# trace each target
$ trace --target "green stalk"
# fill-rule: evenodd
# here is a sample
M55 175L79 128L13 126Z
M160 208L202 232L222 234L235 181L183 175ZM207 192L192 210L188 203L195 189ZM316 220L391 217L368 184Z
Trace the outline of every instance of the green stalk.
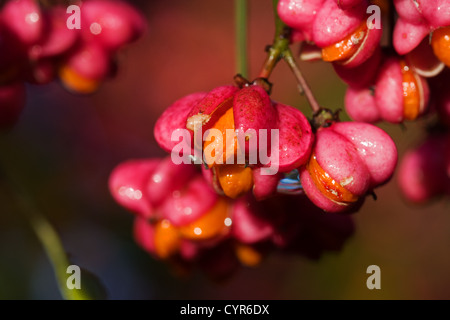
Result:
M84 290L74 289L70 290L67 286L67 280L70 275L67 271L68 266L71 265L58 234L48 220L36 209L36 207L29 197L22 192L20 194L16 192L14 199L23 215L24 216L40 242L52 266L58 286L60 292L63 298L67 300L90 300L89 293Z
M248 59L247 36L247 27L248 7L247 0L235 0L235 27L236 49L236 65L237 73L241 74L244 78L248 78Z
M275 23L275 29L276 27L275 34L275 39L281 36L283 33L286 26L280 18L278 14L278 8L277 10L279 0L272 0L273 8Z
M305 95L314 113L318 113L321 109L299 67L290 49L290 29L280 18L278 14L277 8L279 0L273 0L273 9L275 20L275 35L273 43L268 49L268 55L261 71L259 77L268 79L270 76L277 63L282 59L287 63L293 73L298 85L299 92Z
M66 281L70 274L66 273L68 265L71 265L66 254L58 234L57 233L52 226L44 216L37 212L29 211L27 214L29 223L44 249L52 265L59 290L64 299L69 300L90 300L91 298L86 295L84 291L76 289L68 290Z
M88 290L84 290L82 284L82 289L74 289L70 290L67 286L67 279L72 275L67 273L67 269L70 264L69 260L58 234L44 215L40 213L31 197L25 190L16 178L9 166L6 166L6 161L0 158L0 177L5 179L0 179L4 183L7 198L14 202L18 210L23 216L37 237L43 248L52 266L58 286L60 292L63 298L67 300L90 300L92 298Z

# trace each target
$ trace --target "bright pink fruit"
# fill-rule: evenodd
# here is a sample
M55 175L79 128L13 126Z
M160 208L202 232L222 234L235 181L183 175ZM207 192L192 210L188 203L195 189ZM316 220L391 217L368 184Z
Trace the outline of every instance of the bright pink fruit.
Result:
M271 196L276 193L277 188L279 180L282 178L282 174L280 173L272 175L262 175L261 172L262 168L256 168L252 170L252 175L254 184L253 189L253 193L256 199L261 200Z
M187 123L182 127L194 131L194 123L198 121L202 126L202 130L205 131L211 127L233 104L234 95L240 90L237 87L228 85L229 86L222 86L215 88L208 93L199 103L194 105L188 115Z
M80 46L73 52L69 56L65 63L65 66L76 73L78 75L83 78L91 80L103 80L107 76L110 71L110 63L109 56L98 45L90 44L91 45Z
M437 28L450 25L450 3L446 0L393 0L399 17L394 28L393 41L394 47L399 54L403 55L416 48L425 36Z
M30 59L35 60L45 58L53 57L64 54L76 44L79 34L78 29L68 29L66 23L66 8L61 6L56 6L42 13L42 18L45 24L45 32L38 43L31 47L29 51Z
M450 185L450 177L447 171L445 153L448 149L450 141L448 135L440 135L436 136L431 136L423 143L418 147L409 151L405 154L399 167L398 182L401 189L406 198L412 202L421 203L428 201L433 197L446 192Z
M409 66L397 56L390 56L385 58L377 75L373 88L364 88L356 87L348 89L346 94L345 103L346 108L350 116L356 121L373 122L381 120L387 121L393 123L400 123L406 120L414 120L423 115L428 111L429 101L429 90L427 81L415 72L415 69Z
M137 39L143 32L146 26L144 17L136 10L127 3L122 1L114 0L93 0L89 1L85 1L81 7L82 33L84 40L90 42L95 42L100 45L103 49L110 51L116 51L121 47Z
M306 162L311 152L312 145L314 141L314 136L307 118L298 110L292 107L278 103L276 105L276 109L278 113L279 123L279 172L288 172L300 166Z
M217 200L217 196L205 180L200 176L186 183L186 182L177 189L168 194L162 206L162 216L170 221L175 226L181 226L186 225L200 218L211 209Z
M148 180L159 163L159 160L155 160L131 160L123 163L116 167L110 176L109 183L110 192L116 201L127 209L144 218L148 218L152 216L153 212L153 207L146 196L146 187Z
M367 1L362 2L358 5L347 10L343 10L338 7L335 0L325 0L314 20L312 31L313 41L320 47L325 47L338 42L357 29L361 22L365 20L367 4Z
M153 225L149 223L146 219L140 217L136 217L134 221L133 232L136 243L142 247L146 251L151 254L155 254L154 229Z
M387 133L375 126L363 123L341 122L333 124L333 130L349 139L356 148L359 155L363 160L370 174L371 180L370 186L373 187L378 186L388 181L391 177L395 169L397 162L397 150L393 141Z
M382 28L365 28L366 21L369 17L366 11L368 4L368 0L347 0L343 1L329 0L304 1L300 0L281 0L278 5L278 13L281 19L289 26L294 29L292 36L291 41L304 41L312 42L319 48L323 48L327 50L322 59L328 61L336 61L336 64L340 64L351 68L355 67L363 63L371 57L379 44L382 34ZM313 51L311 55L306 54L306 50L302 50L302 59L316 59L321 52ZM346 50L341 42L347 39L345 45L347 46L350 40L351 44ZM306 49L312 48L308 45Z
M237 144L236 153L245 150L245 156L252 170L258 170L248 182L248 187L244 193L253 185L255 194L258 198L264 198L275 192L278 178L277 172L288 172L304 164L309 157L313 140L313 134L309 123L305 116L298 110L292 107L272 102L267 92L260 85L249 85L242 88L231 86L224 86L218 87L206 94L194 94L181 99L176 102L166 110L158 120L155 127L155 136L160 146L170 153L180 141L169 141L173 134L188 128L191 136L182 138L191 142L191 146L200 158L204 146L203 141L193 141L196 133L202 138L207 129L218 129L223 135L226 130L232 130L238 134L235 138ZM219 163L207 164L213 172L207 173L212 186L219 192L223 190L217 177L220 173L215 172ZM271 168L277 171L268 173L276 177L265 177L261 172L262 168ZM264 156L270 157L271 162L261 161ZM278 138L279 148L271 142ZM233 189L233 182L229 181L228 185ZM249 139L243 140L244 133ZM226 160L231 159L230 155L226 155ZM242 194L238 189L236 195ZM242 147L242 140L245 144L245 148ZM232 180L234 175L228 175ZM222 140L226 142L226 136Z
M345 96L345 105L346 111L352 120L360 122L373 123L377 122L381 120L380 113L376 105L373 89L369 88L361 88L363 89L348 87Z
M177 131L186 129L186 122L189 114L194 106L195 106L205 97L206 93L200 92L191 94L180 99L175 102L165 110L163 114L158 119L154 128L154 135L159 146L167 152L172 152L173 149L180 141L171 141L172 134L177 132Z
M278 13L281 19L289 26L293 28L298 32L302 34L305 40L312 41L312 28L313 22L317 14L320 10L323 4L324 0L280 0L278 4Z
M411 51L419 45L422 40L430 31L429 26L422 24L418 24L411 23L400 18L396 23L393 35L393 41L394 47L399 54L403 55Z
M382 58L380 47L376 47L375 51L369 59L355 67L350 67L337 62L332 63L334 69L340 78L346 83L350 86L354 88L360 88L367 87L373 83L377 74Z
M376 85L375 97L377 105L380 109L381 116L384 120L394 123L399 123L403 121L403 99L402 74L398 58L394 57L389 57L383 64L382 68L380 71Z
M34 0L15 0L13 1L8 1L2 9L1 14L2 23L23 45L30 46L38 42L41 38L43 34L43 17L38 2Z
M379 44L382 36L382 28L369 28L365 37L355 53L349 58L342 61L338 61L337 64L341 64L346 67L350 68L354 68L358 66L371 59L371 58L380 48ZM378 58L375 56L371 63L376 65Z
M246 153L257 152L262 145L262 138L259 134L260 130L266 130L267 134L265 141L266 146L270 151L270 130L275 129L278 123L278 115L277 111L273 106L269 96L265 90L260 86L254 86L244 87L235 94L233 104L234 126L237 134L246 134L250 130L254 131L258 138L258 145L253 145L247 142L245 146Z
M233 220L232 231L235 238L241 242L250 244L269 239L273 234L275 229L273 215L267 212L262 211L255 203L248 199L242 198L233 204Z
M153 171L146 184L145 192L148 198L154 206L159 206L166 198L172 196L172 192L184 186L195 174L195 167L189 164L174 164L170 156L160 161Z
M354 206L360 204L367 192L389 180L394 171L397 160L397 150L391 138L382 130L369 124L353 122L335 123L327 128L320 128L316 135L316 141L313 149L312 156L307 165L302 167L300 171L300 179L305 192L310 200L325 211L336 212L348 210Z

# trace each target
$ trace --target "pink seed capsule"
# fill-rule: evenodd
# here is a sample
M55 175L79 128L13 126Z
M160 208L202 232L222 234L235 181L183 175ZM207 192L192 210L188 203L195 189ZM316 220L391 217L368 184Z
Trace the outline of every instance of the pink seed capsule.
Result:
M277 190L279 180L283 177L283 173L279 173L272 175L261 175L262 168L254 168L252 171L252 176L254 185L253 188L253 194L257 200L261 200L269 197L275 194Z
M450 26L450 3L446 0L423 0L419 1L407 0L393 0L399 17L394 28L393 41L394 47L399 55L403 55L408 53L417 47L422 40L431 32L441 27Z
M450 26L450 5L449 1L445 0L420 0L419 7L424 17L429 24L431 28L435 29L439 27L446 26Z
M111 1L101 0L84 1L81 10L82 26L81 30L84 41L94 42L109 52L116 51L123 46L134 41L142 35L146 27L145 19L140 12L135 9L129 4L125 2L116 0Z
M184 226L197 220L209 212L216 203L218 196L201 176L187 182L178 189L176 189L167 195L161 207L162 217L169 220L175 227Z
M399 18L396 23L394 30L393 37L393 43L394 47L398 54L403 55L411 51L419 45L422 40L430 31L430 29L428 25L424 23L416 24L412 23L401 18Z
M151 254L155 254L155 232L154 228L145 218L137 217L134 221L133 232L136 243L142 247L146 251Z
M280 17L283 21L287 25L294 29L299 33L302 34L302 38L308 41L312 41L312 26L315 19L323 4L324 0L280 0L277 7L278 13ZM301 39L297 34L296 39Z
M186 124L188 116L194 106L195 106L206 96L206 92L199 92L197 93L193 93L178 100L168 107L158 119L154 128L154 135L157 142L161 148L167 152L172 152L173 149L180 141L172 141L172 135L175 133L180 132L180 137L182 132L186 129ZM193 144L193 137L191 137L191 148Z
M338 42L345 38L360 26L362 22L365 22L366 15L367 1L363 1L358 5L347 10L343 10L339 8L335 0L325 0L314 20L312 30L313 40L319 47L323 48L329 46Z
M399 168L398 179L399 186L406 198L410 201L417 203L424 203L432 198L445 192L450 184L450 177L448 174L448 168L446 164L445 152L448 152L449 138L445 135L440 135L436 136L431 136L424 142L416 148L408 151L403 157Z
M95 92L99 88L102 81L107 77L111 70L111 60L109 55L98 45L90 43L79 46L68 54L59 71L59 76L62 83L69 90L78 93L87 94Z
M43 21L42 14L38 2L34 0L17 0L13 1L8 1L1 10L1 17L4 27L8 29L18 40L21 43L26 46L30 46L37 43L43 35Z
M316 135L316 141L309 162L300 169L300 178L305 192L312 202L325 211L338 212L349 210L354 207L360 205L368 191L388 181L393 174L397 160L397 153L395 145L389 135L377 127L365 123L351 122L335 123L327 128L320 128Z
M153 205L158 206L168 197L172 195L173 191L180 189L183 186L195 175L195 166L188 164L174 164L170 156L165 158L166 159L161 160L152 172L146 184L144 191L149 200Z
M377 75L382 59L381 49L378 45L371 57L361 64L354 67L350 67L342 63L334 62L332 64L335 71L341 79L343 81L351 87L356 88L366 88L373 84Z
M119 165L112 172L109 179L109 190L114 199L121 205L132 212L144 218L150 218L153 214L153 206L146 195L145 188L152 174L159 164L160 160L156 159L151 159L149 160L130 160Z
M414 120L425 113L427 111L429 99L429 90L427 82L424 78L417 74L413 68L407 65L405 61L396 56L387 57L382 65L376 81L375 100L380 113L381 118L386 121L394 123L399 123L405 120Z
M345 105L346 111L352 120L360 122L373 123L380 121L381 117L375 101L373 89L369 88L358 88L348 87L345 96Z
M233 220L232 229L233 237L243 243L250 244L269 239L273 235L275 227L275 220L272 213L263 210L263 207L249 197L247 198L241 198L233 204L233 210L232 214Z
M306 117L298 110L292 107L273 102L263 87L259 85L253 84L241 88L230 86L217 87L206 94L200 93L189 95L177 101L166 110L158 120L155 127L155 136L161 147L170 152L179 147L180 141L168 141L176 132L182 132L182 141L191 143L191 153L203 159L210 171L202 170L215 191L231 198L240 197L252 189L258 198L268 197L276 191L278 180L282 177L278 173L288 172L304 164L308 159L313 141L312 129ZM185 129L189 130L189 137L184 137ZM263 177L269 174L273 177ZM257 170L253 175L252 170ZM202 139L194 139L195 136Z
M30 47L28 55L31 60L36 60L44 58L54 58L55 56L59 56L65 53L72 48L73 48L77 41L79 36L79 30L75 29L68 29L66 23L66 8L62 6L55 6L43 12L42 17L43 22L45 25L45 32L39 41L39 42Z
M289 106L278 103L275 106L278 113L279 125L278 123L279 133L279 172L289 172L297 168L305 163L309 157L314 140L314 136L310 125L306 117L299 110Z

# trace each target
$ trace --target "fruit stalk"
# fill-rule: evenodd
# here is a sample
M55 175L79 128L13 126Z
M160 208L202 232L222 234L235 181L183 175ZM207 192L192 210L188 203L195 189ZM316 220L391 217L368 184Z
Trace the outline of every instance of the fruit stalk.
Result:
M235 27L236 49L236 65L237 73L240 73L245 79L248 75L248 68L247 33L247 0L235 0Z
M261 71L259 77L268 79L277 63L282 59L286 61L294 75L297 82L300 94L305 94L313 112L316 113L320 111L320 106L315 98L313 93L297 64L289 46L290 42L290 34L291 30L280 18L277 10L278 0L274 0L273 3L276 30L273 44L267 49L268 55Z

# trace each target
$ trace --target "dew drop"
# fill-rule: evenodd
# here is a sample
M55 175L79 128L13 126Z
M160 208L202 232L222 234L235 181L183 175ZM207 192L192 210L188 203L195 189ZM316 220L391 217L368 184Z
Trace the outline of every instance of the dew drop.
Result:
M159 183L163 180L162 179L161 175L157 174L155 174L152 178L153 182L158 183Z
M39 17L40 18L38 13L34 12L32 13L31 13L26 16L25 21L29 24L35 23L39 21Z
M139 190L135 190L134 193L134 199L139 200L142 198L142 192Z
M95 22L90 25L90 29L91 33L95 35L98 35L102 32L102 28L100 24L96 22Z
M224 220L224 222L225 226L230 227L232 224L232 219L228 217Z

